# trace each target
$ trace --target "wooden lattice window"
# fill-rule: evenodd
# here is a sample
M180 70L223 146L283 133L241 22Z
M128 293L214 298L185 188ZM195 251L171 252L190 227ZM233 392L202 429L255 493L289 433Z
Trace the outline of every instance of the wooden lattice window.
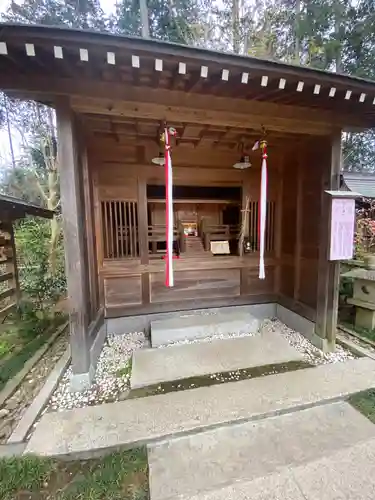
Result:
M259 201L250 201L249 226L249 238L251 247L253 251L259 251L258 217L259 215ZM267 204L266 231L266 241L265 252L274 252L275 230L275 201L268 201Z
M139 256L138 218L137 203L133 201L119 200L101 201L102 218L104 258L109 259L134 258Z

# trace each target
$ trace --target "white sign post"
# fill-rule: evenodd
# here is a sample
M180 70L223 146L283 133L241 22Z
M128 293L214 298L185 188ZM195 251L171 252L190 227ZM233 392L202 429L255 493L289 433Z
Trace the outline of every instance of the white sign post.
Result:
M328 260L332 261L349 260L353 258L354 250L355 207L355 198L361 195L357 193L337 191L326 191L330 196L330 242L328 256Z

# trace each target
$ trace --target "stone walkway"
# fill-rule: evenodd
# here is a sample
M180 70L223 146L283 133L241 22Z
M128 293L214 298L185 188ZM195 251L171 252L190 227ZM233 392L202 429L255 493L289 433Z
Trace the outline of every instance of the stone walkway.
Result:
M374 473L375 453L375 438L328 455L323 458L312 461L302 465L291 467L284 467L272 474L258 478L252 481L242 481L231 484L225 487L207 492L202 492L196 495L179 497L184 500L373 500L375 496L375 477ZM174 500L178 500L175 496Z
M361 358L356 360L252 379L138 399L80 409L45 414L41 419L25 451L45 455L85 457L121 446L128 447L210 429L226 424L243 422L292 411L337 400L346 396L375 386L375 361L367 358Z
M347 403L341 402L321 406L255 422L223 427L210 431L149 446L149 460L151 500L171 500L193 496L241 481L249 481L278 472L283 467L293 468L328 456L342 450L375 438L375 426ZM207 498L203 495L197 498ZM218 497L209 495L213 499Z
M242 369L259 367L303 360L302 354L289 345L288 341L279 334L271 331L267 331L251 336L240 338L217 340L207 343L199 343L173 346L163 349L147 349L135 351L133 358L131 380L131 388L137 388L186 378Z

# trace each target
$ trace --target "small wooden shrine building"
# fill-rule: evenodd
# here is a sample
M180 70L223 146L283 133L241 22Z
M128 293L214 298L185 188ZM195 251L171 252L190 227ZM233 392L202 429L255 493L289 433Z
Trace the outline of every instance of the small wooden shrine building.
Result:
M18 275L16 247L14 233L14 222L29 215L44 218L52 219L54 215L53 211L48 210L36 205L14 197L0 194L0 319L5 318L18 304L21 297L21 292Z
M334 349L338 292L338 262L328 260L330 220L328 198L324 191L340 189L341 139L343 129L359 130L375 126L375 83L361 79L280 63L143 39L49 27L10 25L0 25L0 89L19 97L41 101L54 107L57 115L62 206L71 315L71 340L74 375L84 384L91 378L104 337L102 326L106 319L201 308L267 303L278 303L316 325L310 340L326 349ZM160 151L160 133L166 123L177 131L177 142L172 148L175 226L173 232L175 256L175 287L165 287L165 197L164 168L156 164ZM268 175L265 280L258 279L259 253L258 223L261 155L251 147L265 135L268 145ZM246 253L238 255L238 234L246 216ZM225 241L226 255L213 255L214 241ZM232 167L246 154L252 167L241 170Z

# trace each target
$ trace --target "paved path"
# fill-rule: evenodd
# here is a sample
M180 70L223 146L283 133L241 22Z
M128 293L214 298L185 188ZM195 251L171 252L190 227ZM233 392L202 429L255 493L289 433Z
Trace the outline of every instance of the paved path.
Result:
M46 414L41 419L30 441L26 451L38 453L42 455L73 455L77 457L92 456L93 452L100 452L120 446L129 447L191 432L197 432L233 422L243 422L282 412L287 412L338 399L375 386L375 362L367 357L342 363L334 364L236 382L109 404Z
M285 338L274 332L267 331L251 337L247 337L184 345L178 345L161 349L144 349L136 351L133 356L131 380L131 387L136 388L192 377L243 369L303 360L302 354L292 347Z
M326 456L369 439L375 439L375 426L347 403L341 402L321 406L255 422L223 427L210 431L180 438L149 446L149 459L151 500L173 500L183 495L188 496L215 489L240 481L248 481L277 472L282 467L295 467Z
M375 438L353 446L328 455L323 458L295 467L286 467L273 474L258 478L254 481L238 482L219 489L191 496L184 496L183 500L375 500L375 477L374 473L375 455Z

